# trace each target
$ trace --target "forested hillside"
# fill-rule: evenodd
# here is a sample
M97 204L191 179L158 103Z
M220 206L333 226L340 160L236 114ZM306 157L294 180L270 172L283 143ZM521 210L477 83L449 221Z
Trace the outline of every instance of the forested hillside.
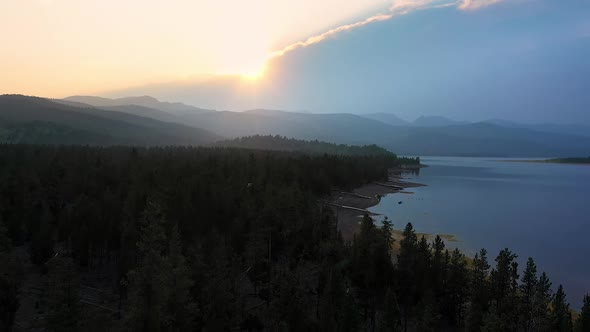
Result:
M545 160L548 162L553 163L562 163L581 164L590 164L590 157L581 157L577 158L559 158Z
M387 221L379 228L366 216L351 244L342 242L332 210L318 202L333 188L349 189L367 182L387 178L387 170L400 162L391 155L376 156L310 155L301 153L223 148L130 148L52 147L0 145L0 265L1 327L22 330L45 328L52 331L103 331L107 330L156 331L282 330L303 331L463 331L571 331L573 323L583 332L589 321L590 298L586 301L582 317L574 323L561 286L554 294L546 274L539 275L531 258L522 272L515 261L516 255L506 249L499 253L492 267L484 249L469 263L460 251L447 251L439 237L432 244L416 235L410 223L406 226L399 253L392 253L392 225Z
M128 97L112 99L92 96L71 96L57 101L67 103L82 104L95 106L100 108L107 107L138 106L146 108L158 110L172 114L196 113L205 112L210 112L214 110L203 109L180 103L163 102L149 96L144 96Z
M412 158L398 157L393 153L377 145L367 145L361 146L341 144L336 144L318 141L319 140L312 141L300 140L281 136L261 135L242 137L231 140L227 140L214 143L215 146L265 150L289 151L306 153L311 154L324 154L354 156L376 156L393 157L398 159L400 163L407 165L419 165L419 158Z
M144 116L139 116L129 112L109 111L92 108L67 105L41 98L18 95L0 95L0 143L53 144L130 145L194 145L207 144L222 138L204 129L190 127L180 124L161 121L149 117L153 113L148 113Z
M163 103L153 98L145 96L114 99L94 97L72 97L62 101L70 103L74 101L87 103L99 108L117 105L114 110L209 130L221 136L232 139L239 137L257 135L278 135L307 140L317 140L341 144L367 145L376 144L403 155L523 157L532 157L564 155L571 156L587 156L590 138L582 134L584 127L569 130L565 127L560 129L548 129L544 126L521 126L499 121L492 121L477 123L468 123L435 116L422 116L412 123L406 123L389 113L372 114L364 116L346 113L306 113L275 110L257 109L242 112L222 111L208 111L176 103ZM187 110L180 112L175 109L171 109L169 105L176 105ZM359 108L359 113L367 111Z
M240 112L206 110L180 103L161 102L149 96L114 99L95 97L73 97L60 100L54 100L16 95L1 95L0 100L0 142L30 144L153 145L202 145L225 139L233 139L246 136L267 135L278 135L303 140L316 140L349 145L377 145L404 155L489 156L500 157L587 156L590 138L580 135L547 132L489 122L483 123L463 123L429 117L422 117L422 125L392 125L396 121L389 114L364 117L359 115L342 113L338 114L302 113L259 109ZM234 141L232 145L255 145L251 139L247 142ZM293 149L286 145L279 149Z

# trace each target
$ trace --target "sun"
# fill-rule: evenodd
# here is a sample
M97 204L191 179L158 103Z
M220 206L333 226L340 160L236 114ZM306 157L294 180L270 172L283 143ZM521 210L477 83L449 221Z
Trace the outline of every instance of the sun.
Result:
M243 80L250 81L259 81L265 74L267 68L268 56L264 54L257 54L259 53L248 56L242 56L236 63L236 73L241 76Z
M256 81L260 79L264 74L265 70L265 63L264 63L254 66L249 66L245 68L246 69L240 71L240 76L244 79L250 81Z
M248 82L256 82L262 79L266 73L267 65L269 58L266 52L257 51L248 51L244 49L239 50L233 50L232 52L228 52L228 55L223 59L221 67L223 70L216 73L223 75L228 75L238 77L243 81Z

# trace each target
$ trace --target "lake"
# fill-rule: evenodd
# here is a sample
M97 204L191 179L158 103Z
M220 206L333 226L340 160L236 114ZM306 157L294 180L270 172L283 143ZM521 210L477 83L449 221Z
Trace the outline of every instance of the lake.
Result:
M422 163L430 166L420 170L418 175L406 176L409 181L418 182L428 186L408 189L415 194L394 194L384 197L378 205L371 208L372 212L386 215L393 221L395 228L402 229L407 222L412 222L417 232L436 234L452 234L458 238L459 242L448 242L449 247L458 247L471 257L481 248L487 248L489 263L495 265L494 260L500 249L507 247L519 256L519 273L521 277L527 257L534 257L538 272L546 271L555 288L559 283L563 284L572 307L581 308L583 294L590 293L590 165L506 162L506 158L422 157Z

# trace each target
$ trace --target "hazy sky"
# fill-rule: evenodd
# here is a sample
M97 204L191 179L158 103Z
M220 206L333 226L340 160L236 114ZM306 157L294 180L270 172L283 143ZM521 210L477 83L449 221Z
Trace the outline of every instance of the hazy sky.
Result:
M248 74L259 71L269 53L290 43L371 11L387 7L388 2L381 0L364 0L360 1L316 0L293 1L282 0L72 0L0 0L0 90L51 96L62 96L77 93L87 93L145 83L188 78L208 74Z
M253 108L365 113L392 112L411 120L422 114L448 116L465 120L496 118L530 122L590 122L590 0L406 0L388 1L374 0L352 1L318 0L308 1L256 0L251 1L127 0L0 0L0 91L58 97L76 94L96 94L116 96L149 94L165 100L186 102L201 107L238 110Z

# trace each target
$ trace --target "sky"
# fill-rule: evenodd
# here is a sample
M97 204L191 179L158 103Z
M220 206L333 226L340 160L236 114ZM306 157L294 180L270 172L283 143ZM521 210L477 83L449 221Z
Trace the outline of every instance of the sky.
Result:
M190 0L0 0L0 70L3 74L0 83L0 90L56 97L77 93L91 93L109 88L222 74L251 74L260 71L268 54L277 48L377 8L386 6L387 2L380 0L348 1L326 0L319 1L255 0L242 1Z
M183 102L205 108L236 110L267 108L296 111L369 113L390 112L410 120L422 115L441 115L461 120L476 121L495 118L524 122L559 122L590 123L590 2L586 0L391 0L338 1L334 0L293 1L271 0L236 1L141 0L0 0L0 31L9 32L0 34L0 92L30 94L56 98L79 94L111 96L150 95L163 100Z

